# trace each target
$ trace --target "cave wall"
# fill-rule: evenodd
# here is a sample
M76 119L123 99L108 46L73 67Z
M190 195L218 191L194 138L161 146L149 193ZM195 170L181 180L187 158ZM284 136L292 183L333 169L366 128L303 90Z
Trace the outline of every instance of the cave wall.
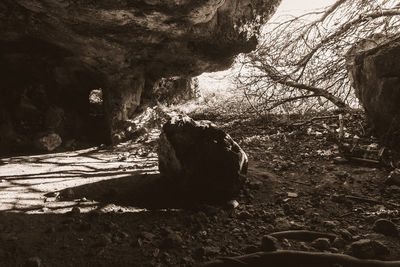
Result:
M178 76L193 77L205 72L218 71L228 68L237 54L250 51L256 47L258 27L251 23L267 20L274 12L281 0L207 0L203 1L187 0L139 0L135 1L121 0L2 0L0 4L0 64L1 72L7 75L7 81L0 84L0 96L8 102L15 104L19 101L27 87L44 88L50 106L55 106L65 109L66 113L86 114L89 90L101 87L104 92L104 102L107 132L111 135L116 121L128 119L140 105L142 92L153 87L155 82L164 77ZM15 114L9 108L4 107L6 115L14 120Z
M370 45L365 49L356 49L353 57L349 62L349 72L351 81L357 96L365 110L370 123L376 133L385 144L399 151L400 151L400 49L400 35L389 38L381 36L374 45Z

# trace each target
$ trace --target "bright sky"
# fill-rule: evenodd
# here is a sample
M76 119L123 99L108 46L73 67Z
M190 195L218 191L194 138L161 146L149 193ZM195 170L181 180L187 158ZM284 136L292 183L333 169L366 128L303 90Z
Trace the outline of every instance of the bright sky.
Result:
M298 15L303 14L311 10L325 7L333 4L337 0L282 0L282 2L274 16L291 15L297 16ZM215 90L222 89L226 89L227 86L230 86L229 75L232 71L227 69L226 71L213 73L205 73L198 77L199 79L199 85L200 89L205 88L209 88Z
M283 0L277 11L277 15L284 14L297 15L303 13L304 13L310 10L324 7L328 6L334 3L337 0Z

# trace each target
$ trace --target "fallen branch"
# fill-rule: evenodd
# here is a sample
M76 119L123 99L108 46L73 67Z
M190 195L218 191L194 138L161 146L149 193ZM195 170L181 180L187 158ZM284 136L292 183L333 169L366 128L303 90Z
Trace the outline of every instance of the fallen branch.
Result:
M337 236L334 234L324 233L312 231L304 230L291 230L289 231L285 231L272 233L267 235L280 239L284 239L283 238L296 240L303 241L312 241L318 238L326 238L330 239L331 243L336 237Z
M353 257L347 255L330 253L317 252L289 251L259 252L242 256L221 258L204 264L199 266L206 267L217 267L254 266L289 267L293 266L294 267L331 267L339 265L343 267L400 267L400 261L390 261L368 260L364 260Z
M349 159L353 161L363 162L366 163L381 164L381 162L377 160L367 159L355 157L350 157Z
M326 116L318 117L314 117L306 121L293 124L295 126L301 126L307 124L316 120L322 120L327 119L338 118L337 114L332 116Z
M400 204L395 203L386 201L382 201L374 199L351 195L343 195L340 197L345 198L351 200L365 202L373 204L388 206L390 206L398 208L400 207ZM331 195L325 194L324 195L328 197Z

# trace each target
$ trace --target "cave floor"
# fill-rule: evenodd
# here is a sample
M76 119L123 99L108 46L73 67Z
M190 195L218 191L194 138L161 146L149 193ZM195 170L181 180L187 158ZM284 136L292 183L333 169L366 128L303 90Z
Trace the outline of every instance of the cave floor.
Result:
M234 208L233 202L219 205L187 205L171 192L158 175L154 139L144 143L124 143L115 148L99 147L62 153L2 158L0 168L0 266L40 266L67 266L189 266L223 256L232 256L259 251L262 236L272 232L301 229L337 234L344 242L339 246L329 246L324 249L334 253L347 253L348 247L352 242L363 239L378 240L390 253L378 256L385 260L400 260L400 238L376 233L372 228L376 219L385 218L399 225L400 200L400 187L384 184L391 168L371 163L337 161L337 141L329 130L338 127L337 119L331 118L314 120L296 126L297 121L306 121L311 118L274 117L267 120L257 120L218 116L212 120L228 132L248 154L250 162L246 187L236 199L239 205ZM364 132L362 116L357 113L346 117L345 125L348 135ZM277 244L283 249L318 251L310 242L282 239Z

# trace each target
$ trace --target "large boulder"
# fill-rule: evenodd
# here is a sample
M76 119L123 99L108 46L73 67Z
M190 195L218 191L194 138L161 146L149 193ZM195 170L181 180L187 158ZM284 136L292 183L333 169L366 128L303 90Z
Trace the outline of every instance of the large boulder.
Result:
M364 46L363 49L353 49L353 54L348 62L350 78L358 98L365 109L368 118L376 133L386 145L388 145L397 150L400 150L400 48L400 35L389 39L381 36L374 42L369 42L368 46Z
M193 77L205 72L222 70L229 67L237 54L252 51L256 46L260 25L274 13L281 0L130 0L98 0L94 1L70 0L1 0L0 5L0 69L2 76L0 91L0 98L7 99L11 106L15 106L26 88L33 84L42 88L49 103L41 104L58 106L64 110L68 121L67 114L78 113L83 117L83 124L88 125L90 119L86 118L90 111L88 98L91 90L98 88L103 88L106 127L99 127L97 131L108 131L110 141L118 121L130 119L140 107L143 92L151 89L157 80L174 76ZM41 112L35 101L34 108ZM10 116L14 117L14 112L10 110Z
M227 134L209 121L196 121L186 116L174 116L164 125L160 136L158 153L159 161L159 168L161 175L177 186L184 194L198 200L211 201L226 200L233 197L238 194L245 181L247 170L248 159L245 153L233 139Z

